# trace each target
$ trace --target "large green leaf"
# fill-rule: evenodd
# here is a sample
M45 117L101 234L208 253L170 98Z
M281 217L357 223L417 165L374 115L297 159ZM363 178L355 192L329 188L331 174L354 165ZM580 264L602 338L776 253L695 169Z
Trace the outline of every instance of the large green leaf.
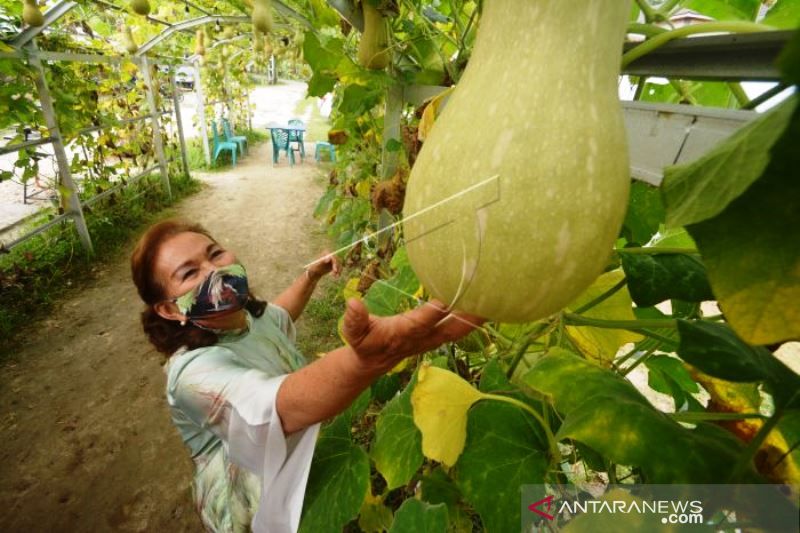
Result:
M403 392L388 402L379 415L376 424L376 432L370 454L375 463L376 467L386 480L388 489L392 489L406 484L422 464L424 458L421 447L421 433L414 423L411 401L411 392L416 382L416 375Z
M725 324L700 321L687 321L682 319L677 321L680 337L679 356L708 375L736 382L747 382L764 381L775 398L776 404L787 404L800 389L800 377L796 374L768 350L762 347L749 345L736 336L734 332Z
M352 443L349 439L349 427L348 434L328 434L320 437L316 447L304 504L304 511L300 531L316 532L331 531L341 531L345 524L357 516L369 484L369 462L366 452L359 446Z
M404 247L396 251L392 259L391 266L396 272L389 280L378 280L370 288L364 297L364 301L370 313L381 316L392 315L415 306L413 295L419 288L419 281L409 263Z
M682 254L628 254L622 249L619 254L626 277L629 291L632 299L639 306L648 307L669 299L678 299L690 302L697 302L714 299L706 274L706 269L698 257Z
M755 20L760 4L760 0L685 0L681 3L686 7L702 14L718 20L744 20L751 21Z
M446 533L448 524L448 515L446 506L442 504L433 505L413 498L404 501L403 503L395 514L395 518L389 531L391 533Z
M322 35L314 31L309 31L304 34L303 53L305 59L311 67L314 74L308 85L308 96L323 96L333 90L337 80L336 69L339 63L344 43L341 39L337 39Z
M777 0L767 13L761 23L783 29L793 29L800 26L800 0Z
M547 476L548 458L540 427L533 417L513 405L492 401L483 401L473 406L469 413L466 445L456 465L456 483L464 497L480 514L485 530L491 532L515 531L520 525L520 486L524 484L542 484ZM504 379L499 367L490 368L481 379L482 392L503 393L518 392L517 388Z
M567 352L559 351L547 355L538 360L522 379L531 387L551 396L558 410L566 416L564 422L556 435L557 439L572 438L585 444L616 463L641 467L646 481L650 483L691 483L724 481L740 450L738 444L723 431L699 425L697 430L690 431L657 410L628 382L614 373Z
M712 288L732 328L746 341L752 344L770 344L800 337L800 256L800 212L796 199L800 198L800 152L797 148L797 141L800 137L800 110L796 96L783 105L781 115L789 108L795 111L782 136L769 152L771 160L760 178L715 217L687 226L688 230L697 243L707 269ZM728 168L728 179L735 180L739 177L733 168ZM766 154L766 144L760 147Z
M369 488L369 476L370 472L369 459L362 447L352 442L350 429L353 416L358 416L369 401L369 388L346 411L336 417L329 425L324 428L316 444L305 495L303 512L299 530L303 532L340 532L345 524L357 516Z
M661 189L667 213L667 225L674 227L703 221L720 213L762 175L770 160L768 148L776 142L787 127L797 103L797 97L788 100L771 111L748 124L696 161L682 165L667 167Z

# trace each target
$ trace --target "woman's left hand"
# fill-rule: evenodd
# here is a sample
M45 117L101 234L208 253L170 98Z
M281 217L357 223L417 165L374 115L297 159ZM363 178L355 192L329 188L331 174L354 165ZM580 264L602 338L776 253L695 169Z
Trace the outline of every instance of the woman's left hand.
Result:
M326 274L332 272L334 277L339 277L341 270L341 265L337 257L326 250L325 250L321 256L307 269L310 275L313 279L318 280Z

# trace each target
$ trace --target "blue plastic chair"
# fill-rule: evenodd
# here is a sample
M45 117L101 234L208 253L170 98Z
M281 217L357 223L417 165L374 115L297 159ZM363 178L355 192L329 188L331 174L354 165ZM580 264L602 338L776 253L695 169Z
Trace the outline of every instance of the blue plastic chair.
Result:
M213 119L211 122L213 135L213 152L214 150L213 160L216 161L220 153L227 150L231 152L233 166L236 166L237 154L237 149L238 147L236 143L223 140L219 134L216 123Z
M270 130L273 149L273 164L277 164L277 163L281 149L287 153L291 166L293 166L295 162L293 150L291 149L289 131L281 128L273 128Z
M336 155L335 146L328 142L317 142L315 149L315 159L318 163L321 159L321 154L323 150L327 150L330 157L331 162L336 163Z
M236 142L239 146L239 150L242 155L245 153L247 146L247 140L246 136L237 136L233 135L231 127L229 122L227 118L223 118L223 129L227 142Z
M296 130L289 130L290 142L294 142L299 143L299 149L301 156L301 161L303 161L305 156L304 145L304 132ZM304 126L304 123L299 119L294 118L289 120L288 123L289 126Z

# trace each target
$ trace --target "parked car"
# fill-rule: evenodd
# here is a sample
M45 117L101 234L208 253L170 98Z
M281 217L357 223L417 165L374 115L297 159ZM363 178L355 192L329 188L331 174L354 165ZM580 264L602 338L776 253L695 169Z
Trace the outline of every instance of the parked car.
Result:
M176 84L182 89L190 91L194 89L194 71L192 67L186 66L182 66L177 69L176 74Z

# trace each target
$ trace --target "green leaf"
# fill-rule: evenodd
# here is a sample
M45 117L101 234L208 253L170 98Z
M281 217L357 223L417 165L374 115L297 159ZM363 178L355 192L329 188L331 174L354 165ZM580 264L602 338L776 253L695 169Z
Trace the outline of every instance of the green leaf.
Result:
M387 402L394 398L396 394L399 390L401 385L400 381L400 377L397 373L381 375L376 381L371 384L372 395L375 400L379 402Z
M341 531L345 524L357 516L369 487L369 459L365 451L351 440L351 417L354 411L349 410L336 417L330 425L323 430L316 444L305 495L303 511L299 532Z
M800 85L800 30L795 32L790 41L784 48L778 58L778 64L782 73L782 78L785 82L796 85ZM798 4L800 7L800 0L798 0Z
M667 213L667 225L674 227L703 221L720 213L758 179L767 167L770 157L767 147L774 145L787 126L797 103L797 98L793 97L739 130L698 160L684 165L667 167L661 189Z
M793 29L800 26L800 0L778 0L769 10L764 18L761 22L767 25L782 29Z
M760 4L760 0L684 0L683 5L688 8L720 21L729 20L739 20L754 21L758 12Z
M664 220L665 214L659 189L640 181L634 181L631 185L629 204L622 232L623 236L630 242L642 245L647 244L653 236L658 232L659 226Z
M551 352L536 362L523 379L527 385L552 397L557 409L566 416L564 422L556 435L557 439L572 438L585 444L619 465L641 466L647 483L683 483L720 482L725 480L730 468L740 450L736 442L720 436L690 431L657 410L626 380L614 373L567 352Z
M395 518L389 531L391 533L446 533L448 524L448 515L446 506L443 504L432 505L413 498L404 501L395 514Z
M698 257L681 254L626 254L623 248L619 252L631 297L637 306L648 307L673 298L691 302L697 302L714 299L706 274L706 270Z
M411 401L411 393L416 382L415 375L404 391L387 403L377 418L375 436L370 453L378 471L382 474L387 483L387 488L392 489L406 484L421 466L424 458L421 447L421 433L414 423Z
M678 328L680 335L679 356L708 375L735 382L747 382L764 381L778 404L786 404L800 388L800 377L787 367L768 350L759 346L750 346L739 338L726 324L701 321L689 321L678 319Z
M695 393L699 392L699 387L693 379L684 365L677 358L665 355L658 355L648 359L645 363L648 368L651 372L656 371L664 375L668 376L686 392Z
M800 197L800 152L797 148L797 140L800 136L800 114L796 95L780 107L795 110L782 136L769 152L770 161L760 178L715 217L686 227L696 242L707 269L711 286L730 325L744 340L752 344L770 344L800 337L800 249L800 211L795 200ZM727 179L736 180L735 168L727 168ZM766 153L766 143L760 149Z
M548 461L547 454L539 444L540 430L534 418L518 408L503 402L478 402L470 411L467 429L467 442L456 466L456 483L464 497L480 514L485 530L501 532L518 530L520 522L520 486L524 484L543 484L547 476Z
M413 296L419 287L419 282L408 260L404 247L396 251L392 259L391 266L396 272L389 280L377 280L366 293L364 301L370 313L380 316L389 316L413 307L415 303Z
M390 528L393 521L393 517L392 510L383 504L383 499L379 496L374 496L368 492L359 512L358 524L361 530L366 533L382 533Z

